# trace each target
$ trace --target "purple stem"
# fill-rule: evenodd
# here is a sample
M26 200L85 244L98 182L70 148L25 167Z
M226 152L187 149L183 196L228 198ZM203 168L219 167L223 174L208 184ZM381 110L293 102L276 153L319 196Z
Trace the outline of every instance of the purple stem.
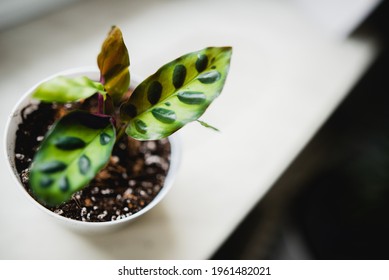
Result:
M104 99L102 94L98 93L98 113L100 114L104 114Z

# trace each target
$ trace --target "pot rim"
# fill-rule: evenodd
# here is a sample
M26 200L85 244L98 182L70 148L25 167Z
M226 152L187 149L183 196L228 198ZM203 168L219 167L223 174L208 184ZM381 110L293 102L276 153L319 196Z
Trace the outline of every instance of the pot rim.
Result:
M14 126L18 127L14 120L19 116L19 111L23 105L34 101L31 97L32 92L42 83L57 76L63 75L66 76L79 76L83 75L98 79L100 74L96 67L81 67L79 68L74 68L59 72L42 80L26 91L13 108L7 119L5 130L4 144L4 148L8 169L11 173L20 190L24 193L32 203L55 219L76 228L96 229L100 229L118 225L122 225L134 220L147 212L157 205L165 196L171 188L172 186L179 167L181 155L180 138L177 133L168 137L171 146L170 165L162 188L160 191L148 205L133 215L113 221L95 222L91 222L76 220L62 216L46 208L32 197L26 190L21 182L13 159L15 155L14 149L14 142L16 137L12 137L10 130L17 131ZM141 80L137 75L131 75L131 84L138 84Z

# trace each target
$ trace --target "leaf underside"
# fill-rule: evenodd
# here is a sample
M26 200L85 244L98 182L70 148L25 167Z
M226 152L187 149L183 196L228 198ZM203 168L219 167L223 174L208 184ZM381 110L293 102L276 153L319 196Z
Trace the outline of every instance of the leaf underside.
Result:
M137 87L128 101L121 106L121 118L129 122L125 132L130 136L139 140L154 140L164 138L175 132L186 124L198 119L205 111L213 100L219 95L223 87L228 73L232 49L231 47L211 47L199 51L187 54L163 66L154 74L148 78Z
M123 40L122 33L118 27L114 26L109 33L102 45L102 47L97 59L99 69L104 81L104 86L109 95L111 96L115 104L119 103L123 94L129 89L130 75L128 68L130 64L128 51Z
M49 131L34 158L30 175L30 185L34 194L39 201L49 206L55 206L70 199L73 193L83 188L99 171L106 164L110 157L115 141L115 129L109 117L98 116L79 111L75 111L70 113L57 122L53 128Z

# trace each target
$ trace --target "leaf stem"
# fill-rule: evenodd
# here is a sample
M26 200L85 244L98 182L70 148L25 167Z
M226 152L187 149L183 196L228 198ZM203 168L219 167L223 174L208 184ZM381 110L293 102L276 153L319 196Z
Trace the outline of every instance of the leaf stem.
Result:
M122 138L124 134L126 129L126 125L124 124L125 125L121 125L121 127L120 127L118 132L116 136L116 142L117 142Z
M102 94L98 93L98 113L101 114L105 114L105 105L104 98Z

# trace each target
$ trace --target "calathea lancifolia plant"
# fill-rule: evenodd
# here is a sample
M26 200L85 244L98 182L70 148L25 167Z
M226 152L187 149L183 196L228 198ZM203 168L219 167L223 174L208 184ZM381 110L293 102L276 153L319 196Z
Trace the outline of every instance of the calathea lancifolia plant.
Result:
M121 137L131 137L137 140L155 140L167 137L188 123L197 120L220 93L226 80L232 51L231 47L211 47L184 55L166 64L136 87L130 97L124 97L129 88L130 77L129 68L129 56L119 28L113 27L103 44L97 60L100 71L100 81L93 81L86 77L71 78L60 76L43 83L34 91L33 97L43 102L55 102L59 103L80 102L87 98L97 98L97 112L74 110L60 118L48 132L35 155L31 166L30 177L30 186L37 199L46 205L55 206L70 199L73 193L83 188L107 164L116 141ZM199 122L206 126L205 122Z

